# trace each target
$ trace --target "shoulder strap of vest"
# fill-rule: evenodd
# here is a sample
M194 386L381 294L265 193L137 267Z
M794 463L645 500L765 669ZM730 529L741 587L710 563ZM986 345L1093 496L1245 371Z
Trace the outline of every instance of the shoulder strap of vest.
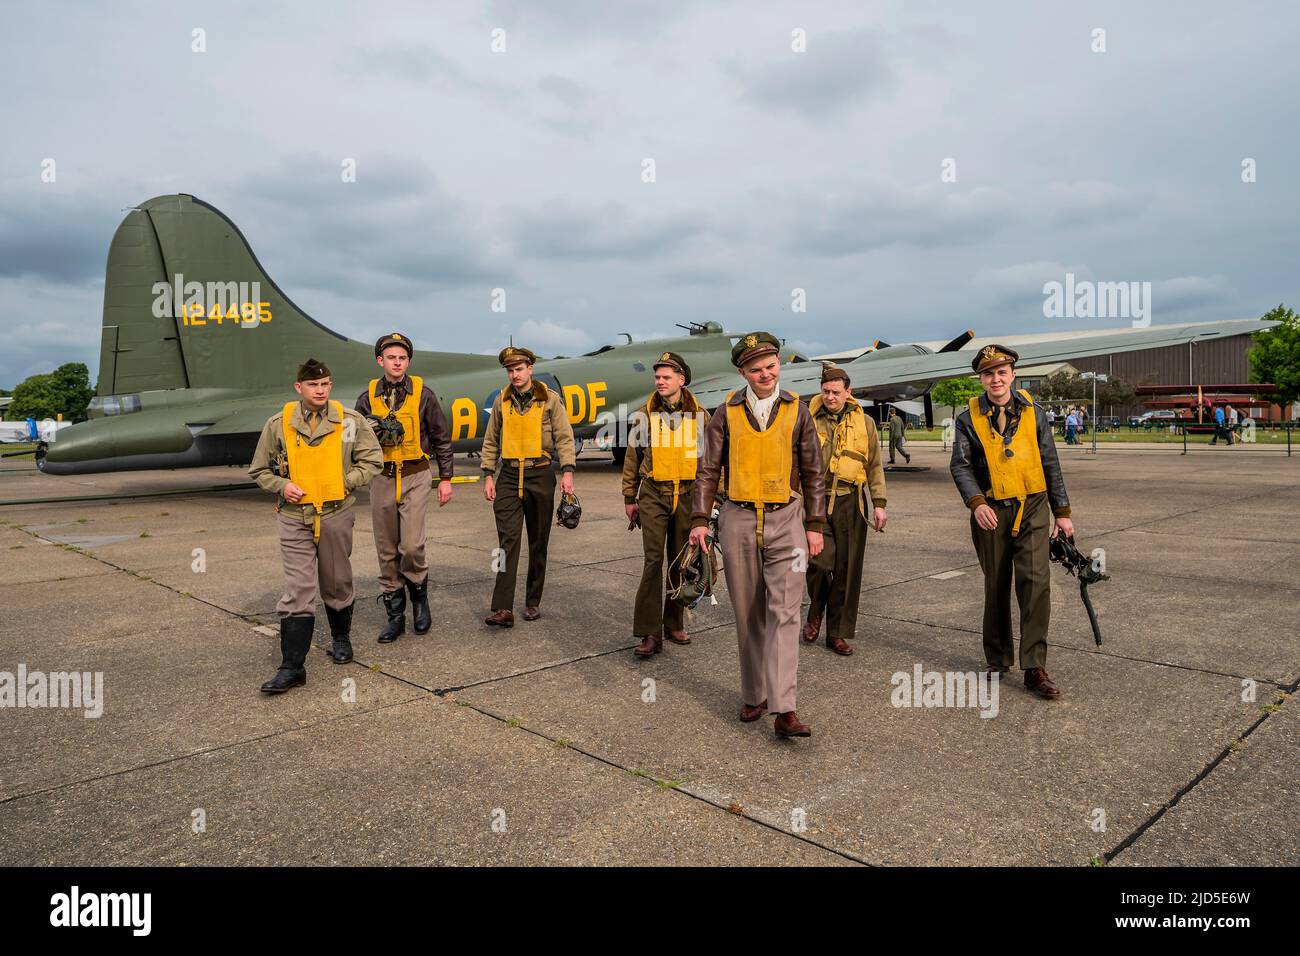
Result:
M423 380L421 376L409 375L412 383L412 392L413 394L419 391L423 388Z
M1018 389L1017 392L1024 400L1028 405L1034 405L1033 400L1029 393L1024 389Z
M979 396L973 396L968 401L968 409L972 418L973 419L980 414L979 407Z
M378 386L381 379L378 378L370 380L368 389L370 398L372 402L379 397L378 392Z

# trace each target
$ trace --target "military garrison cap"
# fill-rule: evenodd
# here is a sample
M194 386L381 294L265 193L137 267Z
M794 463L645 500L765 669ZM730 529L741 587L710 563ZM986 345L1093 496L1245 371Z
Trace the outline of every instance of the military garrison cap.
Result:
M734 366L739 368L748 362L767 355L779 353L780 345L780 340L770 333L759 331L742 336L732 349L731 360Z
M413 345L410 339L397 332L391 332L380 337L375 346L375 353L376 357L380 356L386 348L392 345L397 345L403 347L407 352L409 359L413 354Z
M1007 347L996 344L989 344L980 349L971 363L973 370L977 373L1008 363L1015 364L1019 358L1018 353Z
M321 362L313 358L308 358L298 369L296 381L299 382L320 380L331 377L330 369Z
M500 351L498 358L500 364L504 367L522 361L526 362L531 365L536 363L536 356L531 350L521 347L510 346Z
M689 385L692 377L690 368L682 357L676 353L672 352L663 352L658 360L651 366L656 369L662 366L671 367L684 376L685 380L684 384Z
M822 365L822 371L820 380L821 384L825 384L830 381L839 380L843 382L846 389L850 386L849 374L842 368L830 362L824 362Z

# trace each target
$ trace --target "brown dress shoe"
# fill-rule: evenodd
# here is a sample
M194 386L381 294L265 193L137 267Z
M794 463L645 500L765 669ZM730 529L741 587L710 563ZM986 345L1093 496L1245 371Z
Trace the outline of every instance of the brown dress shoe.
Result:
M645 636L640 643L633 650L634 655L641 658L647 658L652 656L661 652L663 647L663 640L659 635L653 634Z
M509 628L514 626L514 616L512 611L504 609L498 609L485 619L485 624Z
M529 621L534 621L540 618L540 609L535 606L526 606L523 615L524 620Z
M1061 692L1052 681L1044 668L1031 668L1025 671L1025 684L1028 689L1044 699L1055 699L1061 697Z
M826 645L836 653L843 656L848 656L853 654L852 648L841 638L832 637L828 635L826 639Z
M683 645L691 643L691 640L687 632L683 629L674 630L665 627L665 638L676 644ZM666 621L675 603L671 597L665 597L663 616Z
M819 637L822 620L822 615L809 613L803 632L803 637L805 641L811 643L816 641Z
M767 701L765 698L759 705L745 705L741 708L739 718L743 722L752 722L762 717L767 707Z
M811 731L809 726L800 722L795 711L791 711L777 715L774 727L777 737L811 737Z

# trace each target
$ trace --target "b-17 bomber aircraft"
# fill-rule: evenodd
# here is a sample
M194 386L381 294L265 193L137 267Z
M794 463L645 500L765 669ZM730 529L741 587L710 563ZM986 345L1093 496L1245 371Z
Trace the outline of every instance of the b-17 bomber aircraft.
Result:
M89 420L60 430L55 441L36 449L38 468L52 475L249 463L263 424L291 398L293 372L306 357L318 358L332 370L334 397L349 405L379 373L370 344L348 339L305 314L265 272L238 227L218 209L188 194L156 197L129 211L111 241L107 263L97 395L88 407ZM578 440L621 434L616 425L641 404L653 388L652 364L665 350L680 353L693 368L692 390L706 409L717 408L743 381L730 364L730 349L741 334L706 321L689 325L687 335L603 347L583 356L539 360L533 375L562 395ZM409 373L423 377L435 390L449 424L457 453L479 449L493 400L506 380L494 355L439 352L422 347L418 337ZM921 345L881 346L844 363L857 397L882 401L922 398L930 419L929 389L936 381L970 374L969 355L960 349L973 335L967 331L936 353ZM1264 329L1274 323L1240 320L1094 334L1018 346L1023 365L1179 344ZM820 364L784 349L781 386L806 399L819 392ZM615 462L621 461L623 449L614 444Z

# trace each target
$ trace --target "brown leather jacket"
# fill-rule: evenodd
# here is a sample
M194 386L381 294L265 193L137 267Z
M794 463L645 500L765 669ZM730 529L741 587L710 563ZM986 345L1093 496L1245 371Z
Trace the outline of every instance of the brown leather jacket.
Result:
M779 400L773 404L766 427L771 426L784 402L796 402L797 416L793 433L793 459L790 479L792 492L802 493L805 530L823 532L826 524L826 489L819 437L808 409L793 393L781 389ZM711 418L706 429L692 495L692 527L706 526L718 490L722 472L729 455L729 438L725 406L718 409ZM745 401L746 389L742 387L734 393L727 404L741 406L754 428L759 427Z

